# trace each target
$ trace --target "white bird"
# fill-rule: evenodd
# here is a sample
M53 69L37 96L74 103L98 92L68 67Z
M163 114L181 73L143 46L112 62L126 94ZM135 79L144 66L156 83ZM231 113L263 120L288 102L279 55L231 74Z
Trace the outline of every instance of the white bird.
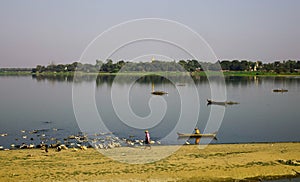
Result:
M83 150L87 150L87 147L85 146L81 146L80 149Z
M63 144L59 146L60 148L64 150L68 150L68 147L67 147Z
M111 149L114 148L114 145L110 144L106 145L109 146L107 147Z
M30 149L34 148L36 146L33 144L31 144L27 147Z
M104 148L103 144L100 144L98 145L100 149L103 149Z

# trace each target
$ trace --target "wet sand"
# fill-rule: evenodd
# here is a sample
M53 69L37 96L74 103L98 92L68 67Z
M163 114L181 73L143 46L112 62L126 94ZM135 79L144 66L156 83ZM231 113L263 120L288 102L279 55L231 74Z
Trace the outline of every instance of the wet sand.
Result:
M199 149L199 146L191 145L183 146L177 151L171 155L158 161L150 162L159 159L167 151L179 146L154 146L150 149L134 148L124 147L106 150L105 155L93 149L72 151L72 149L64 150L57 152L53 149L49 149L48 153L39 149L12 150L6 151L0 151L1 168L0 173L0 181L231 181L238 180L253 181L292 177L299 177L300 169L300 143L267 143L263 144L226 144L210 145L203 149ZM107 155L119 160L132 162L143 163L146 156L148 163L140 164L132 164L124 163L111 159Z

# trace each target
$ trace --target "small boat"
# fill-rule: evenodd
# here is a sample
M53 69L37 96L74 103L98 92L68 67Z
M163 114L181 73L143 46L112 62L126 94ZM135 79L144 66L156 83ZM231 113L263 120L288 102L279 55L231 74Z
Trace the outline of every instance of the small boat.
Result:
M286 89L273 89L273 92L288 92L288 90Z
M179 138L188 138L186 137L191 138L200 138L205 137L209 138L210 137L216 139L217 139L216 136L217 133L216 132L214 133L200 134L186 134L177 132Z
M168 94L168 92L162 91L155 91L154 88L154 83L152 83L152 90L151 94L156 95L163 95Z
M151 94L156 95L164 95L169 93L162 91L161 91L152 91Z
M214 101L207 99L208 105L214 104L217 105L229 105L240 104L237 102L230 101L220 102Z

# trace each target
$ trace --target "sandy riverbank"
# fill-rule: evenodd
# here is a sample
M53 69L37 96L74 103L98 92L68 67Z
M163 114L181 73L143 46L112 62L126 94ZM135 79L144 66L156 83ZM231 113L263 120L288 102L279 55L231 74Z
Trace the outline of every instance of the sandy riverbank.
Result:
M230 181L234 179L242 180L245 179L266 179L291 176L296 175L296 171L300 172L300 166L296 166L294 162L300 161L300 143L269 143L265 144L228 144L210 145L204 149L199 149L199 146L183 146L177 151L168 157L155 162L143 164L134 164L122 163L111 159L93 149L73 151L71 149L58 152L51 148L48 153L39 149L0 151L1 168L0 173L0 180L3 181L91 181L129 181L188 181ZM143 158L149 154L149 158L159 156L170 149L175 146L154 146L150 149L143 150L139 148L134 149L125 147L114 149L108 151L110 156L115 158L120 157L123 159L139 159ZM125 149L128 153L123 153Z

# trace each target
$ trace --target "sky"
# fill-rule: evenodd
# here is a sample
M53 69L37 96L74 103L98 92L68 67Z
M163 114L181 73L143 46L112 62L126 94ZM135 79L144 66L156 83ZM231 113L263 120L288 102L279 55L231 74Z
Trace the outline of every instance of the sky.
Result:
M178 22L187 26L199 34L210 46L218 59L223 60L244 59L254 61L258 60L266 62L291 59L300 60L300 0L294 0L196 0L192 1L164 0L153 0L149 1L139 0L122 1L110 0L104 1L96 0L0 0L0 67L33 67L38 64L45 65L52 63L71 63L79 60L87 45L100 34L111 27L126 21L144 18L161 18Z

